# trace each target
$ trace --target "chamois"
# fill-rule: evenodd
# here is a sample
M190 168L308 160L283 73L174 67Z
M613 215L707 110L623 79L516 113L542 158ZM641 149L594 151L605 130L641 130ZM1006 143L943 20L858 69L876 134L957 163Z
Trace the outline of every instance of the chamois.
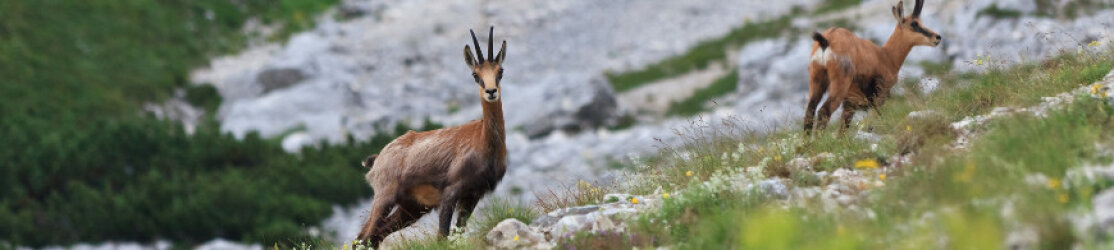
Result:
M809 67L810 80L809 87L809 99L804 120L804 132L809 134L813 128L814 115L825 91L828 95L828 99L819 110L819 128L823 130L835 109L843 104L843 126L840 130L841 134L848 128L856 110L866 110L873 107L876 112L888 96L890 90L897 82L897 75L908 54L914 46L929 46L936 47L941 41L942 37L923 25L919 17L923 6L923 0L916 0L914 10L910 16L904 18L902 1L892 8L892 15L898 22L892 35L883 46L879 46L868 40L859 38L847 29L835 27L830 28L823 33L813 33L814 44L810 54Z
M370 168L365 177L375 192L369 215L356 240L376 248L386 236L410 225L436 206L439 212L439 235L443 237L448 235L454 210L459 212L456 226L462 228L480 199L487 193L493 190L503 177L507 167L504 122L500 96L500 84L504 70L502 66L506 51L506 40L497 55L493 53L493 33L489 33L488 53L490 57L486 61L474 32L470 31L477 56L473 57L471 49L467 44L464 48L465 61L479 90L483 116L481 120L476 120L459 126L423 132L410 131L394 140L380 151L379 155L371 155L361 163Z

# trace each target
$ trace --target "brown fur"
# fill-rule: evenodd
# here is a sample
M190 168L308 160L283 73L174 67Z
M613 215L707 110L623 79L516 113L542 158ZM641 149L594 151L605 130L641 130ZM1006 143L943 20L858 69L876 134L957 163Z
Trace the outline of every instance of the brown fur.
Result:
M469 46L465 47L466 61L479 88L484 118L460 126L422 132L411 131L397 138L381 150L377 157L370 157L365 162L374 164L365 176L375 192L368 218L357 237L358 241L376 247L386 236L411 224L435 207L439 212L439 232L442 237L448 235L454 210L458 211L457 226L462 228L478 202L485 194L493 190L504 175L507 167L504 122L499 88L506 49L505 40L499 54L485 61L473 34L479 60L473 58ZM491 41L489 37L489 54L492 54Z
M848 128L856 110L863 110L880 107L888 96L889 91L897 82L897 75L906 57L914 46L937 46L942 38L920 22L919 14L924 0L918 0L913 14L903 18L903 2L892 8L894 16L899 22L890 38L883 46L879 46L868 40L859 38L849 30L841 28L830 28L821 35L814 35L815 41L809 61L809 99L804 120L804 131L809 134L813 127L814 113L819 112L819 127L821 131L826 126L833 112L841 105L843 106L841 134ZM817 111L817 106L826 91L828 99ZM827 51L821 45L826 38Z

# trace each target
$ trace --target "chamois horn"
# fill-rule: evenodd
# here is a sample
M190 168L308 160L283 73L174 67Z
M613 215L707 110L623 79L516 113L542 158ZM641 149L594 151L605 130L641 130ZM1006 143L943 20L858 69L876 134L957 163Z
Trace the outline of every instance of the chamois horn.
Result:
M924 0L916 0L914 9L912 13L912 17L919 17L924 3Z
M473 30L470 29L471 36L474 43L476 52L477 52L478 62L482 62L485 61L484 58L484 54L483 56L482 50L475 35Z

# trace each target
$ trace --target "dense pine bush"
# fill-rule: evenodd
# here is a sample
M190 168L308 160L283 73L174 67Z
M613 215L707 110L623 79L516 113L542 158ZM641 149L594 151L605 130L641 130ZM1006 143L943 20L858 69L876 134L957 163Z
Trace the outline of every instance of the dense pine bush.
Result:
M6 244L37 246L113 240L146 241L165 239L187 244L222 237L227 239L280 244L304 239L305 227L314 226L331 213L331 204L348 203L371 195L358 162L390 140L390 135L348 140L348 144L305 149L301 154L286 154L276 142L251 133L241 140L219 131L219 126L211 117L190 136L175 122L156 119L139 108L146 102L160 102L181 87L192 104L213 111L220 103L219 96L212 87L188 86L188 70L205 64L210 56L233 52L247 41L239 28L250 17L259 17L265 22L285 25L280 35L312 25L312 16L336 2L311 0L183 0L161 1L137 0L103 1L20 0L0 2L0 204L0 249Z

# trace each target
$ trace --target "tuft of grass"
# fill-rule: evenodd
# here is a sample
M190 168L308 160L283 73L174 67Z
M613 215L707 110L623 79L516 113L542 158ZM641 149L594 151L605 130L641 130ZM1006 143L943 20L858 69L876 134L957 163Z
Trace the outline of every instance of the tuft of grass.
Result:
M710 86L695 91L692 96L680 101L673 102L670 106L666 114L685 116L693 115L706 110L705 104L713 99L727 94L734 93L738 86L739 79L737 70L734 70L714 81Z
M545 193L534 193L537 198L535 206L543 212L555 210L560 208L571 207L600 203L604 195L617 187L608 185L595 184L580 180L573 186L566 185L556 189L558 190L550 189Z
M1000 8L996 3L990 6L980 10L977 12L976 17L986 16L991 17L997 19L1015 19L1021 17L1022 13L1017 10Z
M483 210L483 214L470 223L472 232L482 235L490 231L499 223L507 219L515 219L524 223L528 224L538 217L540 213L535 208L522 203L512 201L500 198L494 197Z
M779 36L790 27L790 18L787 16L771 20L746 24L732 30L723 37L702 42L682 54L648 66L642 69L623 73L607 72L606 76L617 92L630 90L654 81L684 74L696 70L705 69L714 62L720 62L726 60L729 49L741 46L752 41Z
M951 72L953 68L953 64L950 62L941 62L923 61L919 64L924 70L926 75L943 75Z
M820 6L813 11L812 15L819 15L837 11L849 8L860 4L862 0L825 0Z

